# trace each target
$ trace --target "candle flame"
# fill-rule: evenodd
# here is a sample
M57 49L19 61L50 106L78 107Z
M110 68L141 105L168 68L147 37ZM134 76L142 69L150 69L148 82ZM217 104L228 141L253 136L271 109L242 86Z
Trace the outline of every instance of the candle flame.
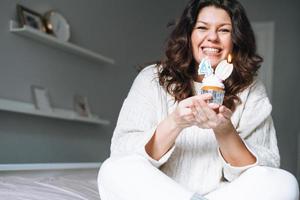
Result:
M232 62L232 58L231 54L229 54L227 60L228 63L231 63Z

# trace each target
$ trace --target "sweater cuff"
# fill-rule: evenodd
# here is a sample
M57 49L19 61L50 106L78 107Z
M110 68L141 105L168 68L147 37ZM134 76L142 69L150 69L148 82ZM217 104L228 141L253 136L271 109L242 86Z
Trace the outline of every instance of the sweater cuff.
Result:
M252 164L240 167L233 166L229 163L226 162L221 153L219 147L218 149L218 153L220 158L221 158L223 165L223 170L224 178L230 182L237 178L238 177L245 171L250 168L258 165L258 158L256 154L251 150L243 139L242 140L246 147L256 159L256 162Z
M149 156L145 149L146 144L147 144L154 134L157 128L157 126L156 126L152 128L151 128L148 133L146 137L144 139L143 144L139 150L138 153L147 159L151 164L157 168L158 168L162 165L167 162L168 158L169 159L175 148L175 145L171 148L158 160L153 159L151 156Z

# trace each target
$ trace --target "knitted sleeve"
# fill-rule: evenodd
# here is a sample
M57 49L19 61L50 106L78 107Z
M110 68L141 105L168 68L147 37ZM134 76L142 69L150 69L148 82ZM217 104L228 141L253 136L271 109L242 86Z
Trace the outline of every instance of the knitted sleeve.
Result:
M134 81L126 99L124 100L114 132L111 143L111 156L122 156L132 154L139 154L147 158L154 166L158 167L167 161L172 151L172 150L165 154L161 159L157 161L153 159L146 153L145 148L146 143L150 140L154 133L160 120L158 116L160 111L158 92L158 87L160 87L156 78L153 67L148 67L141 71Z
M263 85L260 81L256 81L249 90L247 97L243 103L243 108L240 120L237 127L237 131L244 142L249 151L253 153L257 160L255 164L247 166L241 167L234 167L227 163L224 164L223 172L226 179L230 181L234 180L237 177L244 171L249 168L256 165L260 165L274 167L279 167L280 161L279 150L278 150L276 134L271 114L272 107L267 96L265 89Z

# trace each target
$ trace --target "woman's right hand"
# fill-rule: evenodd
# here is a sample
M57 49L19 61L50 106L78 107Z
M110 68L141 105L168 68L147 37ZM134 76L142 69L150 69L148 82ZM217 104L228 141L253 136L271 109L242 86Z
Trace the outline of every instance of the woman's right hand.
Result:
M170 116L172 120L176 125L177 127L182 129L188 127L195 125L197 125L197 122L196 117L198 113L194 106L199 103L195 103L200 101L205 102L210 99L212 98L211 94L200 94L202 95L198 95L190 97L179 102L176 108L170 115Z
M199 126L197 119L198 112L196 108L198 102L203 102L205 105L205 102L213 97L209 94L205 94L201 95L197 95L183 100L179 102L175 110L166 118L160 122L156 129L155 133L146 145L145 149L149 156L156 160L158 160L173 146L175 142L177 137L184 128L195 125Z

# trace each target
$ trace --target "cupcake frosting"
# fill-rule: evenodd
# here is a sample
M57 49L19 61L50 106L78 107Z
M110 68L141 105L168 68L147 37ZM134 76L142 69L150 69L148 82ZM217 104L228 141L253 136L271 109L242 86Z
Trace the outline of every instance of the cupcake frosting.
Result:
M204 77L202 83L203 83L201 88L206 87L215 87L213 88L224 90L225 88L224 84L222 82L229 77L233 70L233 64L229 63L225 60L223 60L216 66L215 71L211 66L211 64L209 59L205 58L203 58L200 63L198 69L198 74L200 75L204 75Z
M204 78L202 82L202 84L203 82L202 87L207 86L212 86L224 89L225 88L224 84L223 84L221 79L219 79L216 75L212 74L211 75Z

